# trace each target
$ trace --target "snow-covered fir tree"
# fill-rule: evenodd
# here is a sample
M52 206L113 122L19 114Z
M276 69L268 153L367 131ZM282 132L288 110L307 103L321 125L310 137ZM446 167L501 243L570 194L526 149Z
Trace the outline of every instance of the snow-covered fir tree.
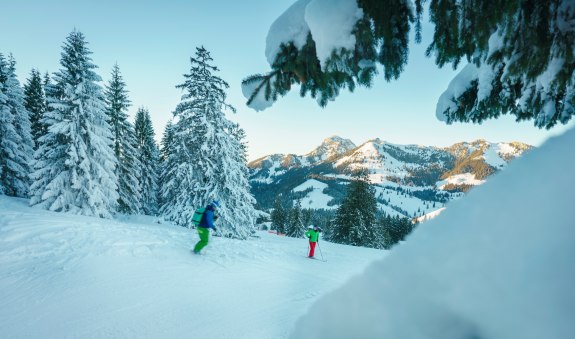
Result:
M159 175L160 155L159 150L154 138L155 134L148 110L144 108L139 108L136 114L135 125L135 132L137 143L137 150L141 166L139 170L140 193L142 205L142 211L147 215L155 215L158 213Z
M168 180L169 178L167 171L165 171L170 152L173 150L174 134L174 125L172 120L169 120L166 125L164 129L160 143L160 156L159 179L158 206L160 207L173 200L172 194L174 194L178 191L172 190L167 191L163 190L164 186L164 182Z
M440 119L448 122L479 122L511 113L517 120L532 120L535 126L549 128L558 123L567 123L575 114L575 8L572 0L539 1L527 0L431 0L429 4L429 19L434 25L433 38L425 53L429 56L433 55L439 68L451 63L455 68L464 58L469 62L454 79L439 100L436 113ZM309 93L322 107L338 96L341 89L353 90L358 86L370 87L379 71L377 64L381 64L382 73L386 80L397 79L407 65L411 28L415 29L415 42L421 42L421 24L425 0L405 0L382 2L378 0L340 0L338 8L329 1L297 1L273 24L268 34L266 52L272 71L247 77L243 82L243 89L251 108L264 109L297 86L302 96ZM288 21L292 30L284 26Z
M256 200L251 193L251 186L249 180L249 169L247 166L247 146L245 140L245 131L236 124L226 119L222 112L223 122L228 123L229 127L225 129L226 134L222 135L220 143L222 146L229 145L221 150L220 153L223 158L221 162L222 168L221 172L216 172L216 177L219 181L220 188L215 187L220 193L220 201L226 204L223 210L220 214L226 218L222 219L229 225L224 224L224 230L227 230L227 234L235 237L244 238L254 231L257 218L263 214L255 209ZM239 226L235 223L242 224L246 226Z
M51 82L50 76L49 72L46 72L44 76L43 83L45 93L46 92L46 88Z
M255 200L251 194L242 142L238 137L237 126L225 117L223 109L236 110L226 102L225 89L229 88L226 82L214 74L219 69L211 64L212 59L208 51L202 47L197 49L195 57L191 57L191 68L189 74L185 74L185 82L175 87L184 90L181 101L173 112L176 121L171 129L173 134L163 166L161 195L162 199L161 214L180 225L190 227L195 208L204 206L213 200L218 200L222 206L218 211L219 217L217 223L218 231L227 236L245 239L254 229L257 212L254 207Z
M30 114L24 105L24 93L15 74L15 60L11 55L7 59L0 53L0 194L21 197L28 197L30 181L29 177L33 151L33 143L30 124Z
M240 143L241 157L241 161L245 163L247 163L248 155L248 147L247 143L245 139L246 138L246 134L244 130L239 126L239 124L232 123L230 130L231 135L235 137L236 139Z
M114 153L117 160L116 173L119 197L118 202L118 211L122 213L131 214L136 214L140 212L142 201L139 177L140 172L142 168L137 150L138 144L133 126L128 120L127 110L131 103L128 97L128 92L124 81L117 64L112 68L111 78L105 89L106 109L113 136L113 143Z
M98 67L93 64L85 37L81 32L74 31L66 38L60 62L62 69L53 74L53 82L47 86L48 109L42 121L48 126L48 133L39 139L39 148L35 155L36 160L33 178L31 205L38 205L51 211L69 211L76 214L104 217L111 217L116 209L118 197L117 188L117 178L115 174L116 160L112 146L112 134L108 119L102 87L98 83L102 80L93 70Z
M285 232L287 236L291 237L300 238L304 237L305 229L304 225L301 205L301 201L297 200L295 204L289 211L287 215L286 228Z
M379 217L378 224L379 247L387 249L391 248L395 244L403 240L411 233L415 226L410 219L405 217L401 218L398 216L392 217L388 215L384 214Z
M173 121L171 120L169 121L168 121L164 130L161 141L161 146L160 150L161 160L163 161L167 160L169 154L174 140L174 128Z
M271 228L279 233L285 234L285 230L288 218L287 211L284 207L280 198L278 196L274 203L274 207L271 213Z
M24 104L26 108L30 113L31 130L34 143L34 149L38 149L38 139L47 132L46 126L40 122L46 110L46 98L44 88L43 80L38 69L31 69L30 76L27 80L27 82L24 86L25 99Z
M337 243L369 247L378 247L379 241L377 229L377 203L375 195L375 189L370 185L366 170L362 169L357 172L354 179L349 183L347 194L336 212L336 217L333 224L330 240Z

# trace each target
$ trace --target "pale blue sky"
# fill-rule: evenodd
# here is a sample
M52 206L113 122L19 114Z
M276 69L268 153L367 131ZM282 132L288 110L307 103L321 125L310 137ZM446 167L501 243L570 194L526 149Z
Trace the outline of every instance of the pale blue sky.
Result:
M51 73L59 69L61 47L67 35L75 28L85 34L95 64L99 66L98 72L107 83L113 64L117 62L127 84L133 105L130 110L132 120L138 107L143 106L150 109L156 133L160 137L182 93L174 86L184 81L182 74L189 72L189 57L194 54L196 46L202 45L210 51L215 63L220 69L219 76L229 83L228 101L238 109L236 114L229 113L227 117L239 123L246 130L251 160L272 153L305 154L321 143L324 138L335 135L351 139L356 145L377 137L392 143L445 146L462 141L470 141L481 138L494 142L516 140L538 145L551 135L563 132L564 126L547 131L534 128L531 122L516 123L508 117L478 125L466 124L446 125L435 118L436 101L455 73L450 67L437 69L433 60L424 56L425 48L429 43L433 27L425 24L423 44L412 46L408 65L399 80L387 83L380 76L371 89L359 88L352 94L345 92L322 110L312 98L300 98L297 88L264 112L256 112L246 107L240 86L241 80L249 75L270 70L264 55L266 35L271 24L294 0L187 0L98 1L82 0L68 1L20 0L5 2L2 6L3 15L0 21L0 52L15 55L20 82L24 83L32 67Z

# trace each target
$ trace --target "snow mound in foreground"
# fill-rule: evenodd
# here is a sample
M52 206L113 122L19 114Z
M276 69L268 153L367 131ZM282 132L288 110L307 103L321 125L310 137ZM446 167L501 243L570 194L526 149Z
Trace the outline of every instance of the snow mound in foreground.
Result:
M455 201L438 217L420 226L406 242L394 249L386 259L372 264L362 276L353 279L340 289L321 298L296 325L291 338L439 338L443 339L498 338L540 339L545 338L571 338L575 332L575 245L575 230L572 212L575 199L575 159L572 155L575 133L573 129L561 136L550 140L541 147L516 160L482 186L473 189L466 198ZM544 175L548 180L533 180Z

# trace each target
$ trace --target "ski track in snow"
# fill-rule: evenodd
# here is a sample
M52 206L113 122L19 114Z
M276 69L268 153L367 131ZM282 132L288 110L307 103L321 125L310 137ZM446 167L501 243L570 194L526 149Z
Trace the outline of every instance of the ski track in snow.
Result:
M100 219L50 212L28 207L26 200L0 196L0 327L4 338L284 338L288 336L296 320L322 295L339 287L350 277L360 273L375 259L383 257L386 252L321 242L320 247L328 262L307 259L307 241L258 232L259 237L244 241L214 237L202 255L194 255L190 251L198 238L194 230L154 222L154 218L121 221Z

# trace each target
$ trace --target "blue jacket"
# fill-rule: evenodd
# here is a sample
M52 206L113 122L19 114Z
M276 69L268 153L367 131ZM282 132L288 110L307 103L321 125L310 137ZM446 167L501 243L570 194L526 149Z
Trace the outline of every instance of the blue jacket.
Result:
M207 228L211 228L215 230L214 221L214 216L215 210L212 204L209 204L206 208L206 209L202 218L198 226L200 227Z

